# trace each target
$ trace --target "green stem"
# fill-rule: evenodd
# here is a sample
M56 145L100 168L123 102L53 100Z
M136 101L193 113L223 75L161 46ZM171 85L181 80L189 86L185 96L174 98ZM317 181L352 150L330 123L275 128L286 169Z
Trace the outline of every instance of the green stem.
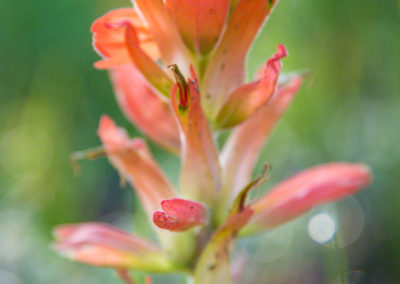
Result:
M334 247L325 247L324 250L325 258L324 256L325 262L325 271L330 282L335 281L332 283L339 284L348 284L347 273L348 269L348 265L347 256L344 248L340 248L338 244L339 244L338 240L340 237L338 234L332 241Z

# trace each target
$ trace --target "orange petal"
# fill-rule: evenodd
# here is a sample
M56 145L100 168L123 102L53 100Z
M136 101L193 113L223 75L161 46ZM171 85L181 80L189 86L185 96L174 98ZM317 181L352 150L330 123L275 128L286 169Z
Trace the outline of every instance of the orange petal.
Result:
M190 80L186 85L188 90L181 88L179 92L176 92L177 86L171 92L171 102L173 110L180 126L182 151L181 155L182 159L182 167L180 185L181 191L185 198L202 202L208 205L212 204L220 188L221 183L220 176L220 168L217 149L207 122L202 111L199 92L196 78ZM183 82L182 86L186 86Z
M129 63L133 63L136 67L151 84L156 89L163 95L168 96L173 82L156 62L157 58L152 58L144 49L142 36L145 30L142 26L135 26L135 22L132 18L136 19L136 22L140 20L134 10L130 9L125 9L115 15L111 12L111 17L107 14L95 22L92 28L94 35L94 45L107 60L96 63L96 68L110 68ZM125 15L127 14L132 16L130 18ZM150 38L151 34L146 37ZM115 12L121 11L117 9Z
M173 83L171 79L156 62L143 51L137 39L137 32L134 26L129 23L125 22L120 24L125 28L125 39L128 52L132 60L136 67L140 70L143 75L152 85L156 89L165 96L168 96Z
M127 179L131 183L139 197L150 219L155 210L157 210L161 200L172 198L176 196L176 192L153 159L149 150L143 140L138 138L133 139L129 139L126 133L123 129L117 127L113 121L106 115L101 118L98 134L101 139L110 161L118 171L122 177Z
M132 65L122 65L111 69L111 76L118 102L122 110L129 120L137 126L143 133L162 146L175 153L179 153L180 145L179 129L175 119L171 111L169 104L160 99L148 85L138 70Z
M181 66L189 66L190 58L190 54L169 16L164 5L163 0L132 0L133 3L137 5L149 26L151 30L155 40L160 48L162 61L165 66L172 64L177 64ZM186 75L188 70L184 70Z
M55 248L59 253L73 260L86 263L97 266L117 268L132 268L140 270L159 272L169 271L173 268L161 251L157 246L148 241L126 233L103 223L82 223L73 225L61 225L54 230L54 234L56 239Z
M207 221L207 212L205 207L200 203L187 200L183 199L174 198L169 200L164 200L160 203L163 211L158 211L154 212L153 217L153 221L158 227L162 229L166 229L170 231L184 231L192 228L196 226L205 224Z
M223 149L221 155L221 161L224 174L224 183L223 192L221 198L226 200L228 207L232 200L238 193L250 180L255 164L265 142L299 89L302 81L300 77L295 77L289 84L278 86L278 90L272 97L266 105L261 108L250 118L242 124L237 127L230 136Z
M160 57L157 45L152 38L152 35L147 26L141 19L137 13L133 8L124 8L111 11L96 20L91 27L91 31L93 34L93 45L99 54L105 59L94 64L96 68L104 69L123 64L130 63L131 59L126 48L125 41L125 33L124 29L119 29L113 28L114 25L123 22L128 22L135 26L138 32L137 34L140 47L151 57L155 59Z
M237 6L229 20L224 33L213 54L210 59L209 64L205 73L201 88L204 93L204 99L203 103L207 117L212 118L216 116L229 94L233 92L236 88L243 84L245 79L245 59L248 51L255 37L277 0L259 0L255 1L241 0Z
M172 0L166 0L165 3L167 11L176 25L185 43L191 48L203 54L209 52L214 46L218 40L221 32L224 28L229 8L229 0L194 0L190 1Z
M244 121L267 102L274 92L281 68L281 64L280 60L287 55L287 51L283 45L279 45L277 48L277 53L272 56L267 62L264 71L264 73L260 79L254 82L240 86L231 94L219 113L215 122L218 128L224 128L231 127Z
M314 207L320 205L349 196L370 184L371 180L371 175L370 171L365 165L361 164L344 163L337 162L317 166L299 173L275 186L267 193L251 206L255 212L251 223L261 227L269 229L278 226L295 218L308 211Z

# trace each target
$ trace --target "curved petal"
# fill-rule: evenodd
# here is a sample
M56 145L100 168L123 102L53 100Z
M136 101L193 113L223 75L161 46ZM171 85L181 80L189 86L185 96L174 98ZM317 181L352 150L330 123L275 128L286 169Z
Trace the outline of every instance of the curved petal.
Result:
M144 52L140 45L140 43L137 39L137 31L134 26L127 22L123 22L115 29L124 28L125 30L125 43L129 54L133 62L138 69L154 88L158 90L161 94L168 97L171 88L173 84L172 80L164 71L157 62L156 62Z
M337 162L317 166L299 173L275 186L268 192L251 206L255 212L251 221L251 224L264 229L269 229L278 226L295 218L308 211L314 207L320 205L340 199L350 195L369 185L371 181L371 174L369 169L363 164L341 163Z
M281 64L280 60L287 55L287 51L283 45L279 45L277 48L278 51L268 60L266 64L260 79L254 82L240 86L230 95L227 101L219 112L215 122L217 128L225 128L234 126L244 121L258 109L267 103L267 102L271 97L274 92L281 68Z
M94 64L96 68L104 69L123 64L131 63L131 59L125 45L125 31L122 29L116 29L112 27L121 22L128 22L135 26L137 31L138 40L142 49L145 50L148 55L154 59L160 57L158 47L154 40L150 31L147 26L142 20L133 8L124 8L111 11L96 20L91 27L91 31L93 34L93 45L98 53L105 59Z
M120 174L120 175L131 183L139 197L150 219L154 211L158 209L159 204L162 200L172 198L176 196L176 192L153 159L150 152L145 143L141 138L129 139L126 133L123 129L117 127L113 121L108 116L102 116L98 132L110 161Z
M149 26L156 41L160 49L162 62L165 66L173 64L177 64L184 67L184 74L188 74L188 70L186 68L190 63L190 53L183 42L177 30L171 20L164 5L163 0L132 0L133 3L137 5Z
M302 82L301 77L295 77L291 82L286 85L279 85L277 91L272 97L267 104L258 110L255 114L242 124L235 128L225 145L221 153L221 161L224 177L224 184L221 196L221 200L228 203L224 207L228 206L233 199L244 186L250 181L252 173L258 157L262 148L276 124L282 116L300 87Z
M92 27L94 46L105 59L95 64L97 68L106 69L129 63L134 65L152 85L156 89L163 95L168 96L173 83L171 79L156 62L158 58L159 54L155 52L157 46L156 42L152 39L152 34L133 9L121 9L110 12L104 16L95 21Z
M174 270L174 267L158 247L150 242L135 236L130 235L106 224L100 223L82 223L71 225L62 225L55 228L54 233L56 239L55 248L57 252L73 260L97 266L117 268L125 268L142 270L154 272L165 272Z
M158 211L154 212L153 217L153 221L157 227L171 231L184 231L192 228L196 226L205 224L207 221L207 212L205 207L201 203L183 199L176 198L168 200L163 200L161 203L161 207L163 211Z
M111 76L114 87L117 100L122 110L128 119L133 123L147 136L162 146L175 153L179 153L180 147L180 139L178 126L168 103L160 99L148 85L138 70L132 65L122 65L111 69Z
M204 99L203 104L205 108L205 113L209 119L214 118L222 106L225 102L228 95L233 92L236 88L244 83L245 77L245 59L251 44L258 32L277 0L259 0L255 1L247 0L240 0L229 21L222 37L210 59L209 64L205 73L201 88L204 93Z
M195 0L191 1L173 0L166 0L165 2L166 8L168 12L178 29L184 41L189 48L193 49L202 54L204 54L212 50L219 38L220 34L224 28L229 8L229 0Z
M217 149L207 122L202 111L200 96L198 89L197 80L193 74L194 79L189 79L189 82L184 81L184 78L177 76L183 81L176 85L171 92L171 102L174 113L180 126L182 151L181 155L182 161L182 166L180 184L181 191L184 197L193 200L203 202L207 205L211 205L215 201L215 197L218 193L221 185L220 168ZM179 85L179 91L177 91Z

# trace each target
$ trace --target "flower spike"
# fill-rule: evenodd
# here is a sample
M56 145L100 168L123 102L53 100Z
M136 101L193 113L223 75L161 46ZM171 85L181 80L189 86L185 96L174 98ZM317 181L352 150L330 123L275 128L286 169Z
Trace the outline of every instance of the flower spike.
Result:
M303 78L298 74L280 77L282 60L288 54L284 45L278 45L276 53L270 57L251 83L246 81L245 61L250 47L258 32L278 0L132 0L134 8L114 10L97 19L92 26L93 45L103 59L94 66L109 71L118 103L127 118L141 131L156 143L172 152L180 154L181 166L178 193L154 160L144 140L137 138L132 139L107 116L101 118L98 133L103 145L95 150L75 153L73 159L95 158L105 154L124 180L130 183L137 194L161 247L101 223L91 223L61 226L55 230L56 250L70 259L115 270L122 281L131 284L136 282L129 274L131 269L152 273L182 273L188 275L194 284L224 283L229 284L236 283L241 269L235 268L230 263L236 238L249 234L270 230L303 214L312 208L353 194L370 183L372 174L364 165L341 162L322 165L306 170L276 185L257 200L248 200L249 192L265 183L268 178L266 165L261 176L252 180L252 172L263 145L300 88ZM216 146L227 137L219 137L219 131L233 128L221 150ZM151 280L148 276L144 282L150 284Z
M184 231L192 228L196 226L205 224L207 221L207 214L206 209L201 203L177 198L167 200L163 200L161 203L161 207L163 211L158 211L154 212L153 217L153 221L158 227L162 229L166 229L170 231Z

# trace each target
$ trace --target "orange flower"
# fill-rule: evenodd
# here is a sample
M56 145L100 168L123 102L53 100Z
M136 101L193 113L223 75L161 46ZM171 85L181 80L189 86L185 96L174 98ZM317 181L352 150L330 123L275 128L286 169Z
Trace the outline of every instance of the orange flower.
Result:
M115 268L122 279L130 284L128 269L167 273L181 271L193 274L195 284L212 283L232 283L230 268L230 254L236 238L247 234L264 232L283 224L305 213L312 208L348 196L367 186L371 180L371 173L365 165L340 162L317 166L302 172L278 184L258 200L248 203L247 196L250 190L266 182L266 169L256 180L250 180L260 152L271 132L288 107L301 86L302 78L298 75L281 78L282 60L288 54L284 45L278 45L277 51L266 63L253 82L245 82L245 59L253 40L277 1L271 0L136 0L134 7L111 11L94 22L92 27L94 47L103 58L94 67L109 70L118 103L128 119L157 144L180 156L181 166L179 187L172 185L155 160L143 139L130 137L107 116L101 118L98 133L105 153L123 180L128 181L137 195L157 236L160 246L126 234L103 224L94 223L62 226L55 230L57 251L74 260L95 265ZM220 152L215 140L214 133L232 127L230 136Z

